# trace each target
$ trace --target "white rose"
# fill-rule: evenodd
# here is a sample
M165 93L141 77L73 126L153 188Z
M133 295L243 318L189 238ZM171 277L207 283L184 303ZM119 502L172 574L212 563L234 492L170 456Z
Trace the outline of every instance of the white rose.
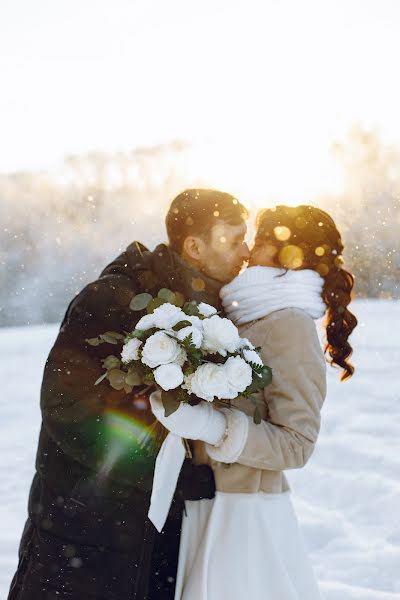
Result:
M182 349L178 343L163 332L159 331L149 337L144 345L142 353L142 362L151 368L155 368L162 364L166 364L178 361L182 353Z
M166 391L177 388L183 383L184 379L182 368L178 365L174 363L169 363L171 364L162 365L155 369L154 374L154 378L157 383L162 389Z
M217 313L217 309L214 307L206 303L202 302L198 305L198 307L199 313L204 316L206 317L210 317L215 314Z
M131 361L137 360L139 359L138 350L142 343L138 338L132 338L123 346L121 354L121 359L123 363L127 363Z
M168 329L172 328L180 321L185 320L186 316L180 308L176 306L169 303L165 303L155 309L151 316L152 316L155 327L162 329Z
M254 350L255 348L255 346L246 338L240 338L240 348L248 347L249 349Z
M178 340L183 341L188 335L192 335L192 341L196 348L200 348L202 343L203 338L203 334L197 327L193 326L188 326L181 329L177 334Z
M200 366L190 378L190 382L191 392L200 398L212 402L215 396L220 399L232 398L232 394L223 365L211 363L207 363Z
M184 382L182 386L183 389L187 390L189 394L192 394L192 390L191 383L194 373L189 374L184 377Z
M186 314L184 320L187 321L188 321L195 327L202 331L203 331L203 321L198 317L194 315L193 316L187 315Z
M254 350L243 350L243 354L244 358L247 362L251 362L257 364L255 365L263 366L264 364L259 354Z
M140 319L136 325L136 329L143 330L141 331L146 331L151 328L155 327L153 316L153 314L149 314L145 315Z
M185 349L181 346L180 345L180 350L176 359L174 362L180 366L182 367L187 359L187 354Z
M217 352L223 356L226 356L227 352L235 352L240 344L240 339L237 327L227 318L222 318L217 315L213 315L213 316L203 321L203 325L204 335L202 347L205 350L211 353L215 353Z
M252 368L247 362L237 355L236 357L229 357L223 366L225 370L229 385L230 385L232 392L236 392L235 397L245 390L252 382Z

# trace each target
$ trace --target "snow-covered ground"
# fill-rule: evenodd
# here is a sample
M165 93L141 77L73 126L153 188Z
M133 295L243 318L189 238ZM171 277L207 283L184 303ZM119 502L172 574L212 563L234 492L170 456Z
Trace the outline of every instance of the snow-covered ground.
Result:
M352 307L359 319L359 326L351 338L355 350L353 358L357 368L356 375L348 382L339 384L338 371L328 367L330 392L323 408L321 432L317 446L309 462L304 469L286 472L292 487L293 499L304 536L325 600L400 600L400 339L400 302L372 301L356 301ZM9 584L17 563L17 549L26 514L27 499L32 476L40 421L39 394L44 362L59 329L56 325L0 329L0 378L2 383L0 431L0 528L0 598L6 598Z

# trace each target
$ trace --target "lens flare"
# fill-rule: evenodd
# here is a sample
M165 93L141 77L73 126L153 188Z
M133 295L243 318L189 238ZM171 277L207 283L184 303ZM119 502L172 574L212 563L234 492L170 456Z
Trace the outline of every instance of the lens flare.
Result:
M100 481L106 479L116 465L126 465L127 469L132 468L132 477L141 472L148 474L154 467L155 458L160 445L161 427L157 420L153 421L150 425L145 422L145 413L141 417L116 409L109 408L104 413L101 419L97 420L96 432L99 454L100 468L98 474Z

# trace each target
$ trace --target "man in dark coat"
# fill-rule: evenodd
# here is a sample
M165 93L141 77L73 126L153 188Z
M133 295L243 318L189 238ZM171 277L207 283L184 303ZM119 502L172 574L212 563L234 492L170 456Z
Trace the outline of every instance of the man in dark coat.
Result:
M138 435L155 420L148 401L148 389L138 395L135 387L131 393L112 388L106 379L94 385L103 372L102 362L108 355L120 353L121 347L108 338L97 346L87 342L106 332L132 331L143 312L133 312L129 306L135 294L146 292L156 295L162 287L181 292L186 299L206 302L220 308L218 295L221 286L235 276L249 253L244 241L246 210L236 199L227 194L213 190L187 190L173 200L166 219L169 245L160 244L151 252L139 242L134 242L104 269L97 280L87 285L69 304L57 337L46 362L41 391L42 422L36 460L36 470L29 495L28 516L19 547L19 563L11 585L8 600L53 600L63 598L78 600L173 600L184 501L215 497L215 483L212 470L208 465L195 465L189 458L185 459L169 514L163 530L159 534L147 516L150 500L156 454L138 445Z

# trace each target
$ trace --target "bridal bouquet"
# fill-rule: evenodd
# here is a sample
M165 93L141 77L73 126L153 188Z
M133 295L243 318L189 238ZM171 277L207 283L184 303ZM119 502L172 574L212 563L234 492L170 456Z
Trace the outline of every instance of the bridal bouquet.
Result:
M248 340L239 336L238 330L232 321L219 315L216 308L206 303L186 302L180 293L162 288L155 299L148 293L137 294L130 303L130 309L140 311L146 310L147 314L141 317L132 332L106 332L98 337L86 340L89 344L96 345L106 342L116 344L122 341L123 345L120 356L109 355L103 362L105 372L95 383L99 383L107 378L112 387L130 393L135 386L147 385L143 393L154 386L161 390L161 399L166 418L176 411L182 403L196 404L201 401L218 402L229 405L232 400L242 396L250 398L255 406L253 419L256 424L261 423L261 413L258 405L264 402L253 394L271 382L271 369L263 363L257 349ZM160 532L166 520L185 454L192 459L188 440L169 432L162 443L155 462L152 492L148 514L149 518ZM159 429L160 422L156 419L143 440L138 440L143 447L152 434L156 434L157 440L165 433L165 427L161 433Z
M104 342L115 343L124 342L120 356L111 355L103 360L104 374L97 380L96 384L107 378L111 386L129 393L136 385L156 386L161 389L161 395L166 417L177 410L181 402L197 403L199 399L210 402L214 401L229 405L230 401L241 396L250 398L255 406L253 419L256 424L262 422L259 406L263 402L253 394L271 382L271 369L263 363L257 349L246 339L240 337L237 327L229 319L219 316L217 309L207 303L186 302L180 293L162 288L155 299L148 293L137 294L131 301L130 308L136 311L146 310L147 314L139 319L133 332L108 332L86 341L94 346Z

